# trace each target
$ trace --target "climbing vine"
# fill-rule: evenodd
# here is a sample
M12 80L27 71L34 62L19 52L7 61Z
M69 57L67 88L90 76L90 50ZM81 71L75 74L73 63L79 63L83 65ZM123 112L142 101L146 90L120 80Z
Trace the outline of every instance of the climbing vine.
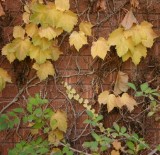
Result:
M21 124L27 127L31 135L29 139L23 139L18 143L13 148L9 150L9 155L30 155L28 154L43 155L48 154L61 155L65 154L70 155L74 154L95 155L105 154L107 152L112 155L129 154L137 155L146 150L156 153L160 150L159 144L154 149L144 140L143 135L134 131L125 124L118 121L113 123L111 127L105 127L105 114L110 115L114 109L121 113L125 109L130 115L140 104L137 98L143 98L143 102L149 102L146 109L147 117L155 117L155 121L159 120L159 100L160 94L158 88L152 89L147 82L141 84L139 89L134 83L130 82L127 74L119 70L113 89L105 89L99 93L99 85L96 83L96 93L95 99L97 107L88 99L84 97L71 85L62 78L60 84L65 91L58 90L68 101L75 116L77 115L75 111L72 102L81 106L84 110L80 116L84 113L87 117L82 124L87 126L75 141L79 139L88 128L90 140L86 140L82 145L83 149L75 149L67 137L70 126L67 113L60 109L56 110L50 105L51 101L40 93L28 98L24 98L25 106L18 108L13 108L12 110L3 112L19 99L19 95L15 97L12 102L2 109L0 115L0 131L12 130L16 128L17 133ZM44 82L49 76L53 76L56 82L59 75L56 72L54 65L63 53L61 50L61 45L67 35L67 41L71 47L76 49L80 53L81 49L86 45L90 46L91 50L91 55L93 59L97 59L101 61L98 57L105 60L108 55L115 51L117 56L124 62L131 58L131 60L136 66L141 62L142 58L147 56L148 49L152 47L155 40L158 36L153 30L153 25L147 21L143 21L139 24L133 13L133 8L139 8L139 0L131 0L131 4L132 8L127 12L119 27L111 32L107 38L101 37L94 38L92 35L92 29L97 26L89 21L80 20L79 15L70 10L70 5L69 0L57 0L53 1L33 0L31 2L24 5L23 22L25 24L13 27L13 40L7 44L2 49L2 55L6 56L7 60L11 63L17 60L22 61L28 58L33 62L32 68L36 71L36 77L27 82L24 88L20 91L20 95L29 88L29 84L33 82L38 77L40 81L39 83ZM5 69L0 68L0 92L4 89L7 82L11 83L11 78ZM102 11L106 9L104 1L98 1L97 8ZM72 124L76 124L76 120L74 120Z

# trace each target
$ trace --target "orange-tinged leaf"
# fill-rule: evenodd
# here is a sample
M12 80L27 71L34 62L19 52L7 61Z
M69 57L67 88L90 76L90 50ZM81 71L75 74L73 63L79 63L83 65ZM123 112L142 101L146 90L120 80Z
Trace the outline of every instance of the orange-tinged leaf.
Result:
M80 31L80 32L73 31L69 38L69 42L71 46L74 45L74 47L75 47L78 52L80 48L84 45L88 43L87 40L87 38L84 33Z
M46 27L47 28L41 27L39 30L39 35L40 37L44 37L50 40L54 39L55 38L60 35L63 31L64 30L60 28Z
M33 67L36 71L37 69L37 76L39 77L40 81L45 80L49 75L54 76L55 72L55 71L51 62L50 61L46 61L45 63L39 65L39 64L34 63Z
M97 2L97 6L96 6L98 11L105 11L106 9L106 1L104 0L98 0Z
M116 150L120 150L122 148L121 144L122 143L117 140L114 140L112 144L113 146Z
M120 155L120 152L115 150L112 150L111 153L111 155Z
M52 129L52 130L59 129L61 131L66 132L67 130L67 118L66 113L58 110L57 112L53 114L50 120L50 125ZM55 121L57 122L53 124L52 122L54 122Z
M30 15L30 14L26 12L24 12L22 16L22 18L25 24L29 24L30 20L29 21Z
M51 59L54 61L58 60L59 57L62 53L58 47L53 46L51 50Z
M127 74L123 72L119 71L117 75L116 82L114 88L114 94L117 95L121 94L123 92L127 92L128 88L129 88L128 85L128 80L129 78Z
M91 52L92 57L95 58L97 56L104 60L105 57L107 53L108 50L109 52L109 47L107 43L107 40L103 39L105 38L100 37L97 41L92 43Z
M125 29L126 30L130 29L133 25L134 24L138 24L138 21L137 20L133 14L133 13L131 9L125 16L122 22L121 23L121 24Z
M24 39L25 31L21 26L15 26L13 30L13 37L15 38L19 38Z
M131 5L136 8L139 8L139 0L130 0Z
M107 104L107 102L108 98L107 100L109 93L109 91L105 90L107 91L103 91L98 97L98 102L101 104Z
M120 99L122 104L127 106L127 108L130 112L135 108L133 107L138 105L136 101L129 95L126 93L124 93L121 97Z
M59 18L56 25L57 28L61 28L66 31L69 32L71 32L76 24L77 24L78 20L77 15L71 11L69 10L64 12L63 12L61 16Z
M6 15L5 14L5 13L1 4L0 2L0 16Z
M80 31L84 32L85 34L86 35L91 36L92 35L91 32L91 28L94 26L89 22L81 22L79 26Z
M69 10L70 6L69 0L55 0L55 4L56 8L57 9L61 11Z

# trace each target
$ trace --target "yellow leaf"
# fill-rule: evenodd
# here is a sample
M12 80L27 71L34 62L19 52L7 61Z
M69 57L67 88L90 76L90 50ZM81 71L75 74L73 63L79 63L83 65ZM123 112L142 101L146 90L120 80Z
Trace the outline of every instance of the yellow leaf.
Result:
M46 50L52 47L52 46L55 42L51 40L50 41L46 38L41 38L41 37L37 35L38 36L33 36L32 38L32 42L34 46L37 46L41 48L41 50Z
M114 140L112 144L113 146L116 150L120 150L122 148L121 144L122 143L117 140Z
M29 21L30 15L30 14L26 12L24 12L22 16L22 18L25 24L29 24L30 20Z
M50 3L47 5L47 9L46 22L47 24L48 22L49 26L54 27L56 27L58 22L58 21L62 15L64 13L56 9L55 5L53 4L55 3Z
M51 155L55 155L53 154L57 153L62 151L58 148L53 148L50 154Z
M130 2L133 7L138 8L139 8L139 0L131 0L131 2Z
M39 129L30 129L32 135L35 135L39 133Z
M109 46L114 46L121 42L121 39L123 36L124 29L123 28L119 28L115 30L109 35L108 42Z
M147 53L147 48L141 44L137 45L139 46L136 46L134 51L133 52L135 53L132 53L132 57L131 57L133 62L134 62L135 65L138 65L139 64L142 57L146 57Z
M53 46L51 50L51 59L54 61L58 60L59 57L62 53L58 47Z
M56 26L57 28L61 28L66 31L69 32L71 32L72 31L74 27L77 23L78 22L77 15L71 11L68 10L68 11L63 12L61 16L60 16L58 21L57 22Z
M44 37L50 40L60 35L63 31L63 29L59 28L55 29L57 28L49 27L45 27L47 28L41 27L39 30L39 35L41 38Z
M131 56L132 58L132 55L130 51L129 51L124 55L122 57L123 62L127 61Z
M128 88L128 80L129 78L127 74L123 72L119 71L117 75L116 82L114 88L114 94L117 95L121 94L123 92L127 92Z
M126 30L130 29L133 25L134 23L137 24L138 24L138 22L134 15L133 14L132 10L130 10L125 16L121 24L125 29Z
M50 59L51 57L50 53L51 55L51 51L49 50L41 50L41 48L37 46L30 46L32 47L28 50L30 51L29 54L30 58L36 60L36 63L41 64L45 63L47 59Z
M25 59L26 57L27 56L28 56L30 45L31 47L31 43L29 39L22 40L20 39L15 39L14 41L13 39L14 48L16 53L15 54L17 59L21 61Z
M129 111L131 112L131 111L135 108L133 107L138 105L136 101L130 96L126 93L125 93L121 96L120 100L122 105L126 105ZM118 107L118 104L117 105Z
M13 47L12 43L10 43L8 44L2 48L2 55L5 55L9 61L10 63L14 61L16 58L13 48Z
M70 6L69 0L55 0L55 4L56 8L57 9L61 11L69 10Z
M101 104L107 104L107 100L109 93L109 91L103 91L98 97L98 102Z
M0 91L1 91L5 88L6 82L12 83L11 82L11 78L8 74L7 71L3 70L5 69L0 68Z
M109 94L107 98L107 105L108 113L114 109L114 107L117 107L117 99L115 95L113 94Z
M53 131L54 130L58 128L60 131L66 132L67 128L67 118L66 113L58 110L55 114L53 114L50 120L50 125ZM55 121L57 122L53 124L54 121Z
M111 155L120 155L119 151L113 150L111 151Z
M39 65L39 64L34 63L33 67L36 71L37 69L37 76L39 77L40 81L45 80L49 75L54 76L55 72L54 68L53 67L53 66L50 61L46 61L45 63Z
M28 24L27 23L25 29L28 36L31 37L35 35L38 31L38 28L36 24L32 23Z
M61 139L62 141L63 137L64 139L63 132L57 129L55 130L54 130L48 133L48 140L51 144L58 145Z
M94 26L89 22L81 22L79 26L80 31L84 32L85 34L86 35L91 36L92 35L91 32L91 28Z
M24 39L25 31L21 26L15 26L13 30L13 37L15 38L19 38Z
M145 47L150 48L153 46L154 40L154 39L158 37L155 32L154 32L152 28L154 26L150 23L145 21L143 22L139 25L137 26L139 30L140 36L141 34L142 42L142 43Z
M81 32L77 32L75 31L73 32L72 32L71 36L70 34L69 42L71 46L74 45L77 50L78 52L80 48L84 45L88 43L87 40L87 38L84 33L80 31Z
M104 60L105 56L106 56L107 52L109 49L109 47L106 40L104 38L100 37L97 41L92 43L91 52L92 57L95 58L97 56Z

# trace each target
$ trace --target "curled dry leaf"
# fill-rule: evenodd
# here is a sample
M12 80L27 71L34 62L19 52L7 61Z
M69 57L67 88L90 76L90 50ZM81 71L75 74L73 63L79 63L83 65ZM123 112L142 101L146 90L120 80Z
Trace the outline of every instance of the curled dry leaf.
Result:
M1 4L0 2L0 17L4 15L5 15L5 13Z
M104 0L98 0L97 3L96 7L98 11L105 11L106 9L106 1Z
M124 28L126 30L130 29L133 25L134 23L137 24L138 24L138 22L133 13L131 9L125 16L122 22L121 23L121 24Z
M131 0L130 2L133 7L135 8L139 8L139 0Z
M128 84L128 80L129 78L127 74L123 72L119 71L117 75L116 82L114 88L114 94L117 95L121 94L123 92L127 92L128 88L129 88L127 84Z

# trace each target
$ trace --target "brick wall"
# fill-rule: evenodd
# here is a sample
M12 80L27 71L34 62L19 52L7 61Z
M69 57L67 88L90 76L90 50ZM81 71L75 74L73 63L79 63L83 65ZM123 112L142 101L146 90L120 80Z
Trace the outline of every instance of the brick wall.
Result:
M61 47L63 54L55 64L57 74L56 78L50 77L48 80L41 83L37 80L34 81L32 86L28 88L10 108L26 106L25 99L30 95L41 92L40 93L47 96L51 100L51 104L54 110L61 108L68 113L69 127L73 126L73 120L76 121L76 130L73 128L68 129L68 137L73 140L82 132L85 126L82 122L87 118L86 114L80 115L80 113L85 109L73 101L68 101L63 93L65 91L59 80L63 79L73 86L84 98L88 98L90 100L94 107L98 107L96 101L98 93L100 93L102 89L112 89L114 84L117 71L120 70L129 74L130 81L134 81L139 83L152 80L156 76L157 76L156 80L152 83L153 88L159 85L160 74L159 69L159 63L160 59L158 56L160 43L158 38L152 49L149 49L147 58L136 67L135 67L130 60L122 64L120 59L119 59L114 51L109 53L104 62L98 58L93 60L90 54L90 45L85 45L78 54L73 47L69 47L66 37ZM89 0L80 0L74 1L70 0L72 10L81 14L80 19L83 20L87 20L87 14L93 25L94 24L98 24L104 19L109 19L97 27L93 28L93 37L89 38L90 43L97 37L101 36L107 38L110 32L118 26L125 14L125 9L130 8L129 0L112 0L108 3L106 12L99 12L98 14L94 6L89 14L83 12L88 8ZM24 62L14 62L13 64L9 64L5 57L1 56L0 59L0 66L8 71L11 76L12 74L13 83L7 85L0 95L0 110L12 100L23 86L35 73L33 70L26 70L31 67L32 62L29 59ZM22 24L21 15L23 11L23 5L21 0L6 0L3 4L4 9L5 7L6 16L0 19L0 30L1 34L0 39L0 47L9 42L12 38L12 30L15 25ZM146 20L150 22L154 25L154 30L158 33L160 25L160 4L159 0L140 0L140 9L134 12L139 22ZM139 132L145 136L152 145L160 143L160 123L155 123L153 119L148 119L144 116L136 118L133 122L130 123L131 127L139 121L143 123L139 127ZM15 130L2 132L0 134L0 154L7 155L7 150L20 140L20 136L26 138L28 135L28 129L21 126L17 134ZM104 122L106 127L112 126L112 123L120 117L120 116L116 110L108 114L103 111L105 118ZM86 136L82 136L78 141L73 142L73 146L78 149L81 145L86 138ZM137 107L133 113L138 115L143 109L143 107ZM74 118L73 111L70 104L72 104L76 113L76 118ZM88 133L90 129L86 129L84 135Z

